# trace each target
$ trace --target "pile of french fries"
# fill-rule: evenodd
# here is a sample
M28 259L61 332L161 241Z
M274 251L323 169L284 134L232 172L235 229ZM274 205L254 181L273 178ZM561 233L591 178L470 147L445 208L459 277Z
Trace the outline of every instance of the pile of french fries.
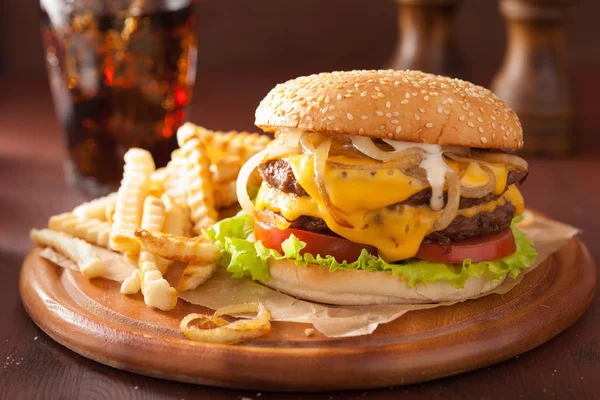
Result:
M218 211L237 204L236 180L242 165L252 156L265 148L270 140L267 136L245 132L215 132L187 123L180 128L177 134L179 148L172 153L171 160L166 167L157 169L150 153L141 149L133 148L126 153L123 177L119 191L83 204L71 211L50 218L47 229L31 230L31 238L35 243L52 248L78 265L82 274L89 278L104 277L105 267L94 251L94 245L122 253L127 261L137 266L132 275L122 283L121 292L126 295L141 292L147 305L165 311L171 310L176 306L179 291L193 290L211 277L216 270L221 254L217 248L202 232L218 220ZM163 276L174 261L188 263L175 289ZM256 311L254 306L248 311Z

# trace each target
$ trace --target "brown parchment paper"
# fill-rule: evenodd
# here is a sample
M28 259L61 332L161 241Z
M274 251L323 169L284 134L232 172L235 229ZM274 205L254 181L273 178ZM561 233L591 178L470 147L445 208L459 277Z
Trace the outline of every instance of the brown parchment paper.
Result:
M254 301L263 302L272 314L272 320L307 323L313 324L314 328L328 337L349 337L370 334L381 324L395 320L410 311L451 305L457 302L403 305L343 306L327 305L300 300L273 290L249 279L231 279L222 267L211 279L195 290L179 293L179 298L190 303L213 309L237 303ZM517 279L508 278L493 291L464 301L492 294L504 294L511 290L523 279L524 275L532 271L551 254L556 251L579 231L571 226L539 216L529 214L519 227L533 243L538 255L534 265L522 271ZM107 267L105 278L121 282L130 275L135 267L123 259L122 255L100 248L95 248L98 255ZM49 249L45 249L40 255L65 268L77 269L76 265ZM173 265L166 277L174 287L179 278L183 265Z

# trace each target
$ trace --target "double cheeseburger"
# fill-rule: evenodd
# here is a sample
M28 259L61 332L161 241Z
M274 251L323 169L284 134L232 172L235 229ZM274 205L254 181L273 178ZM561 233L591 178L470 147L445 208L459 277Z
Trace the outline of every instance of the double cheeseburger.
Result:
M299 298L326 303L348 305L398 303L420 303L458 300L486 293L531 265L536 255L530 243L515 225L515 218L525 210L518 186L527 174L527 162L511 153L524 145L520 121L507 104L485 88L463 81L418 71L341 71L301 77L278 85L263 99L256 112L256 125L276 136L266 149L250 159L239 175L237 193L243 212L214 226L209 232L227 256L222 260L234 277L251 277L270 287Z

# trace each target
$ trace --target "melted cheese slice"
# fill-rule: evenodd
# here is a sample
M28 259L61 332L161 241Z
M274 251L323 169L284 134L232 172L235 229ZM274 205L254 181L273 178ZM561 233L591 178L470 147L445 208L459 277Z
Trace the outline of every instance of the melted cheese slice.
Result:
M304 215L322 219L333 232L353 242L371 245L377 248L381 257L387 261L392 262L413 257L417 252L425 236L431 232L434 223L442 211L434 211L427 205L414 207L406 205L393 207L388 207L401 202L429 186L396 170L382 170L374 171L351 169L338 169L327 166L325 173L325 186L331 201L339 210L340 214L352 227L343 226L339 224L329 211L326 202L319 193L314 177L314 168L312 155L303 154L286 157L299 184L305 189L309 196L300 197L282 192L269 186L263 182L256 199L256 206L259 210L266 209L281 213L287 220L292 221ZM513 185L497 200L467 209L459 210L460 215L471 217L480 213L493 211L497 207L509 201L515 205L517 215L523 211L523 199L517 188ZM358 160L343 156L331 156L328 161L344 164L365 165L365 159ZM468 167L462 177L478 186L482 184L479 172L473 166L471 172ZM506 167L492 168L499 184L503 181L502 192L506 184ZM451 168L460 170L461 165L453 165L449 163Z

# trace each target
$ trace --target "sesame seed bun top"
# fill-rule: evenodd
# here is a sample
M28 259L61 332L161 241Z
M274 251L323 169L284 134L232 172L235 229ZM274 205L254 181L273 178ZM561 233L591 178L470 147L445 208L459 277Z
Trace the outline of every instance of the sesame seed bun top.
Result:
M268 93L256 110L256 125L267 132L274 132L282 128L299 128L303 130L365 136L423 143L483 148L520 149L523 144L522 128L518 118L512 109L489 90L465 81L416 71L373 70L369 71L347 71L324 73L297 78L278 85Z

